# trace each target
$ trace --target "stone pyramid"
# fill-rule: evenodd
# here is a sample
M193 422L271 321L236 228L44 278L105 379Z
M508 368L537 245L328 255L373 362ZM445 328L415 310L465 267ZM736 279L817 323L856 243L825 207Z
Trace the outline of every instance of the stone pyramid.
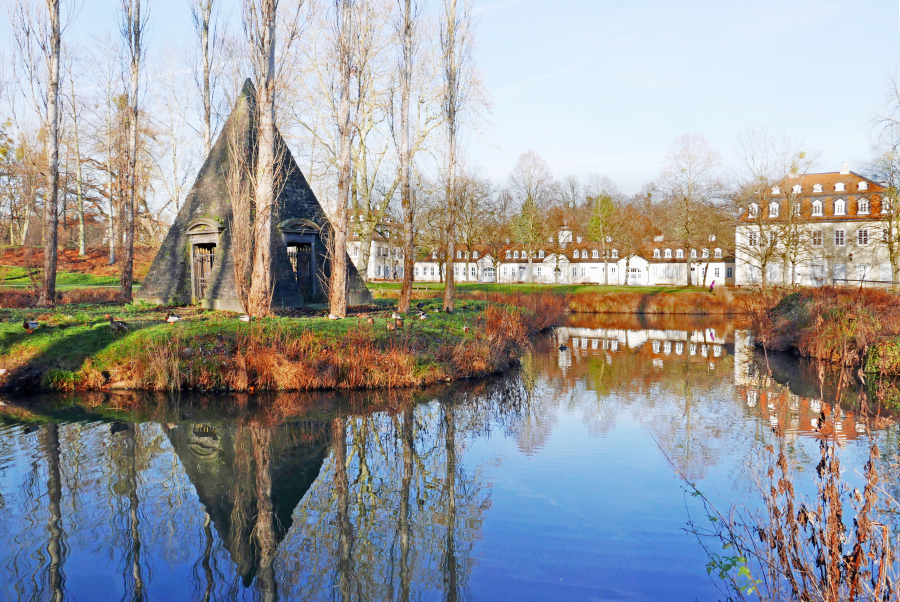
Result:
M229 118L228 118L156 255L136 297L151 302L165 304L185 304L198 303L205 307L242 312L236 289L234 263L230 251L232 244L233 211L226 177L230 165L228 132L241 132L248 144L248 165L255 165L257 124L254 87L248 78ZM272 240L273 308L293 307L328 302L324 287L330 279L330 263L321 234L330 230L329 221L280 134L276 131L277 155L283 157L277 178L283 184L272 212ZM370 304L371 295L348 256L348 305Z

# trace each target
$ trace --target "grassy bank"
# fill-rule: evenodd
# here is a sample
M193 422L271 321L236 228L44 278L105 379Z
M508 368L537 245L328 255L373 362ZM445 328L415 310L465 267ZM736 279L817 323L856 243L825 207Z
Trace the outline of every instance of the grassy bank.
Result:
M457 283L458 294L469 299L499 299L532 295L551 295L562 298L568 311L578 313L637 314L727 315L748 312L753 293L749 291L721 288L711 293L708 288L689 286L670 287L574 285L552 285ZM417 299L438 298L444 289L444 285L436 283L417 284L413 296ZM370 286L379 298L396 299L399 295L400 285L395 283L378 283Z
M565 310L558 298L532 296L517 306L484 301L462 302L454 314L434 313L437 301L422 304L428 319L420 320L413 314L399 325L390 317L393 307L385 301L363 313L338 321L295 312L245 323L237 320L237 314L190 308L165 308L141 305L93 304L61 306L52 311L13 309L0 310L0 368L5 369L0 386L20 392L40 390L90 390L116 388L155 390L183 389L247 391L386 388L418 386L454 379L476 377L499 372L514 364L529 346L529 336L553 323ZM127 332L114 332L104 316L108 312L129 325ZM29 335L21 324L28 317L41 325ZM183 319L172 325L163 320L173 311Z

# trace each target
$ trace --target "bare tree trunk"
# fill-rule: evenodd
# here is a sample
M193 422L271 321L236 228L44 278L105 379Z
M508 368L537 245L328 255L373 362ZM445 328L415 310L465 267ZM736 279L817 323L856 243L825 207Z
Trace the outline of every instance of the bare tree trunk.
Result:
M276 546L275 522L276 520L272 498L271 437L271 430L263 426L252 426L251 431L256 474L257 519L254 534L260 549L260 566L256 585L260 591L263 602L269 602L277 599L277 583L275 577L274 565Z
M262 78L258 92L258 153L257 157L255 206L253 279L248 303L251 316L261 316L269 314L271 303L272 275L272 211L276 201L275 188L276 151L275 146L275 45L277 0L264 0L261 4L260 24L261 28L260 46Z
M50 36L49 45L49 82L47 102L47 122L48 132L47 149L48 171L47 194L45 199L44 216L45 226L43 240L44 247L43 280L38 304L43 306L52 305L55 300L58 234L58 163L59 159L58 130L59 119L58 114L60 58L60 13L59 0L48 0Z
M135 220L134 215L137 172L138 112L139 83L143 29L141 18L140 0L122 0L129 3L125 6L127 21L125 30L131 62L131 86L129 112L130 121L129 128L129 154L128 195L125 203L123 219L124 235L124 259L120 276L121 294L125 301L132 301L134 240Z
M401 602L408 602L410 598L411 574L409 563L409 556L411 545L410 505L409 500L413 468L414 435L413 431L414 423L414 405L410 403L404 411L401 437L403 444L403 462L404 470L402 480L400 507L400 544L401 556L400 560Z
M445 0L445 28L442 34L443 49L444 53L445 87L444 112L448 127L448 140L447 231L447 260L452 264L455 254L455 237L457 170L458 91L459 77L457 58L459 40L457 28L457 0ZM453 311L454 291L454 271L448 268L442 308L447 311Z
M413 245L414 213L410 190L410 147L409 138L410 132L409 115L412 69L412 11L411 0L404 0L401 32L402 47L401 80L401 137L400 144L401 180L400 184L404 231L403 239L404 261L403 283L398 303L398 311L403 314L409 311L411 300L414 270L414 250Z
M339 533L339 556L338 563L339 585L342 601L347 602L351 599L352 590L351 567L353 531L349 516L349 485L347 473L346 442L345 421L341 418L333 418L332 423L332 437L335 448L334 455L335 477L334 488L337 501L337 518Z
M350 83L351 75L351 0L339 0L339 17L341 21L339 48L340 76L340 100L338 118L338 125L340 140L339 169L337 203L334 227L331 273L331 281L329 291L330 312L339 317L345 317L347 310L347 274L348 270L346 254L348 235L348 223L347 208L351 171Z
M74 138L76 170L76 210L79 230L78 234L79 256L84 256L86 252L86 239L84 217L83 176L81 163L80 144L78 120L78 113L76 101L76 94L74 82L74 76L70 73L72 116L72 125Z
M210 70L210 48L209 37L213 7L215 0L195 0L192 6L192 12L195 28L200 38L200 49L202 65L202 89L201 93L203 106L204 142L204 156L208 157L211 150L211 93Z
M448 602L456 602L459 596L458 573L455 545L456 501L456 493L455 489L456 481L455 419L453 406L448 403L444 407L445 435L445 446L447 469L445 480L445 488L447 500L447 508L446 512L447 528L442 565L444 577L444 599Z

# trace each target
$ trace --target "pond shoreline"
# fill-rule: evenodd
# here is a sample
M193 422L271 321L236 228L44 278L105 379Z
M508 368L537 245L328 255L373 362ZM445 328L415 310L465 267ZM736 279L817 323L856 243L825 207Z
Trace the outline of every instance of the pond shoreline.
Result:
M119 390L233 392L342 390L412 388L497 374L515 365L530 346L530 338L558 321L565 311L561 301L530 295L498 302L463 300L452 314L440 312L438 300L423 302L404 318L397 319L384 303L338 321L311 315L288 315L241 322L236 314L191 308L170 308L141 305L122 306L64 307L30 318L21 310L6 311L0 330L2 338L0 389L20 395L48 391L108 391ZM127 324L127 330L116 331L101 312L120 311L114 318ZM23 327L21 320L35 319L39 327L29 334ZM172 325L165 322L170 313L181 318Z

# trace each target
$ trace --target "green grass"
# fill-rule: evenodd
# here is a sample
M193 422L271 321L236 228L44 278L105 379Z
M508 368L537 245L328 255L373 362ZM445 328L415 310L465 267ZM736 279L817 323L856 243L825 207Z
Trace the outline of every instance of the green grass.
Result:
M289 336L298 336L306 330L312 330L323 344L336 343L352 329L368 329L377 343L400 335L386 330L386 324L393 321L385 311L376 315L374 326L352 316L342 320L330 320L325 317L275 317L258 319L248 324L237 320L237 314L189 307L176 310L184 319L173 325L163 322L168 312L156 306L139 303L115 306L87 304L62 306L49 311L38 309L0 309L0 367L12 371L25 366L45 372L45 378L57 381L69 378L67 373L76 372L90 357L94 367L100 370L127 361L151 344L178 336L186 347L210 349L222 338L232 341L240 330L252 328L283 332ZM483 310L487 302L471 301L458 303L458 311L449 315L429 311L440 306L439 300L422 302L429 318L421 322L412 314L407 319L407 327L431 341L440 342L450 336L462 338L467 336L463 330L465 326L474 324L474 314ZM104 315L108 313L128 324L131 330L124 333L114 333ZM41 326L30 335L21 325L25 319L36 319ZM396 304L388 300L378 300L382 310L391 310Z
M460 292L533 292L537 293L548 292L561 294L600 293L630 292L635 293L673 293L700 292L709 291L708 287L686 286L642 286L571 284L554 285L521 283L510 284L458 282L455 289ZM367 284L373 292L378 292L390 290L400 290L402 283L384 282L371 282ZM415 282L414 286L415 290L443 291L446 286L442 283L429 283Z
M81 288L95 286L119 286L119 276L99 276L77 272L57 271L57 287L61 289ZM22 285L30 286L32 282L26 268L14 266L0 266L0 287L11 285L18 287ZM40 270L35 270L36 281L40 282L41 277Z

